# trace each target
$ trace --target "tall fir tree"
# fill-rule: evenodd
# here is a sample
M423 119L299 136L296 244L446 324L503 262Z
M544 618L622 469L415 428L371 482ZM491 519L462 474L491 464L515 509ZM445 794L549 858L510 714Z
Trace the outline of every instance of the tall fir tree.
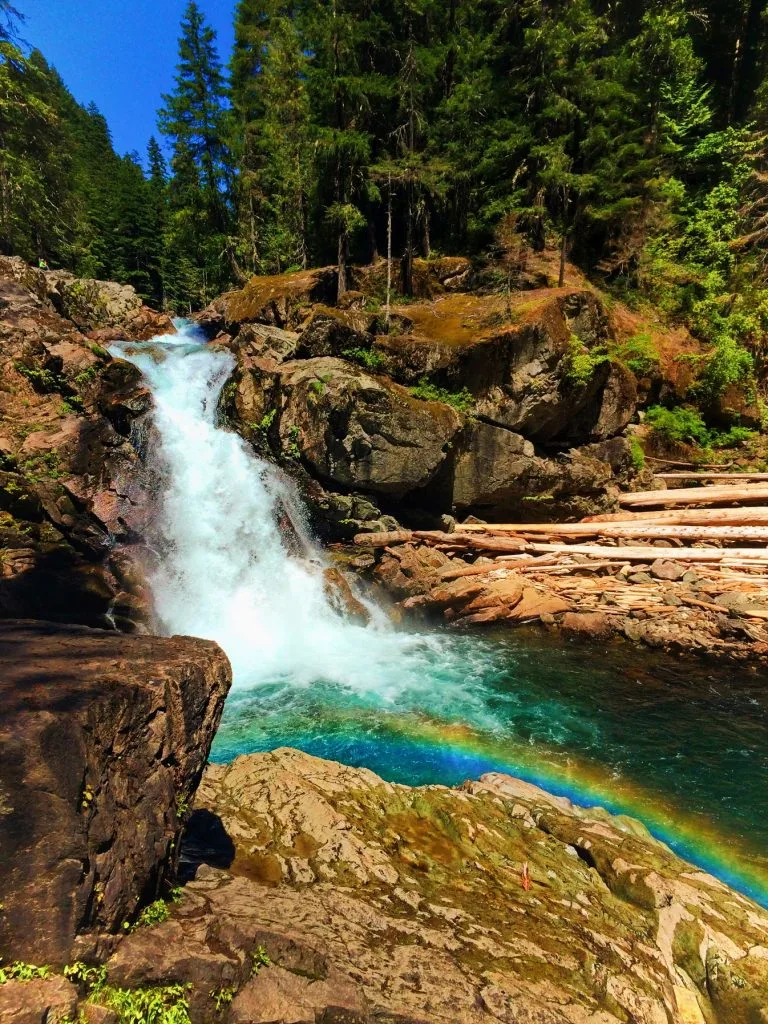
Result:
M164 96L164 105L159 114L159 130L170 139L173 152L172 165L175 181L170 194L172 213L169 242L177 261L192 261L197 268L193 286L186 271L183 286L177 279L177 298L186 302L208 299L228 282L230 271L227 256L229 245L231 175L225 137L227 111L225 81L216 46L216 33L206 23L199 7L191 0L182 19L177 70L174 92Z

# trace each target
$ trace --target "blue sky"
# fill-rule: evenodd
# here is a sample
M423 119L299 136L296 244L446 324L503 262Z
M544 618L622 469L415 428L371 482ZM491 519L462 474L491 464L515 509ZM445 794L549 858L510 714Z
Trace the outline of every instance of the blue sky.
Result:
M40 49L57 69L77 100L85 105L93 100L107 118L117 151L123 153L136 149L143 157L149 136L156 131L156 112L161 104L161 94L171 90L176 61L179 24L188 0L14 0L15 6L26 17L20 33L25 42ZM218 34L219 53L224 61L228 61L233 39L232 23L235 0L198 0L200 6Z

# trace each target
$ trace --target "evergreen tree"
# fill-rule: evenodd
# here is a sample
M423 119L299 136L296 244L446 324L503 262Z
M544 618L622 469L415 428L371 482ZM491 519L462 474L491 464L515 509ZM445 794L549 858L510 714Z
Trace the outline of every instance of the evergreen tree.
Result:
M171 203L174 215L171 236L172 245L189 245L185 256L196 263L198 270L194 293L180 296L186 300L208 297L227 283L229 271L223 259L228 250L230 172L228 153L225 145L226 93L222 67L217 53L215 32L207 25L197 4L191 0L183 17L179 42L179 60L173 93L164 97L165 105L159 115L159 129L172 141L174 176L180 179L171 192ZM180 259L183 255L177 248L172 255Z
M50 101L50 92L44 71L35 60L27 59L18 47L7 38L0 42L0 252L19 254L32 261L48 255L59 247L69 211L68 160L59 119Z

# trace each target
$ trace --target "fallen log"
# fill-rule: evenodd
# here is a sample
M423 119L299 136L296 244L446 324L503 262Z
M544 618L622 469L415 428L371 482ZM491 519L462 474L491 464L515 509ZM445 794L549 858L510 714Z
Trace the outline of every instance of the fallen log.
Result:
M602 514L586 518L579 524L569 524L576 525L599 523L631 523L643 521L679 525L768 525L768 506L755 506L744 508L719 509L715 508L644 511L630 511Z
M611 525L597 526L596 533L602 537L620 539L639 539L643 538L653 540L661 539L733 543L737 541L768 545L768 526L688 526L643 524Z
M672 522L649 520L634 521L630 519L624 522L614 523L540 524L534 526L504 525L484 528L484 534L477 530L475 535L492 536L503 536L513 529L523 539L536 541L541 537L594 537L671 539L726 541L753 541L757 543L768 543L768 519L765 525L751 526L716 525L678 525Z
M531 543L527 548L532 552L543 554L559 553L563 555L582 554L617 561L638 561L651 563L660 559L679 561L721 562L725 559L736 565L742 560L750 563L768 565L768 548L686 548L664 549L650 546L622 547L612 547L601 545L588 545L584 544L562 545L543 543Z
M650 507L654 506L665 507L679 505L695 505L764 502L768 500L768 486L763 485L743 486L720 486L714 485L697 488L691 488L660 490L627 493L619 496L619 504L625 508L640 506Z
M354 544L360 546L368 546L376 548L394 546L405 543L411 542L414 538L413 531L395 531L384 533L365 533L357 534L354 538Z
M723 472L699 472L693 471L689 473L677 472L665 472L653 474L657 479L673 481L682 480L718 480L741 481L768 481L768 473L753 473L747 472L741 473L735 472L731 473Z

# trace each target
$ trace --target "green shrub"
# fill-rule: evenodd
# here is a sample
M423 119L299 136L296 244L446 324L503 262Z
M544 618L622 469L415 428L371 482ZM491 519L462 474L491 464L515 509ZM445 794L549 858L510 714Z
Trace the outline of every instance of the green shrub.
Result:
M646 422L656 435L665 441L678 444L698 444L705 447L709 441L709 432L699 412L687 407L679 407L671 409L660 406L655 406L648 409L646 416Z
M732 426L729 430L721 432L715 431L711 432L711 447L717 449L728 449L737 447L743 443L754 437L756 432L748 428L737 426Z
M385 358L379 351L357 347L342 350L342 357L357 363L370 369L377 369L384 363Z
M646 461L645 453L639 441L633 436L630 440L630 454L633 467L638 472L642 471L645 467Z
M650 407L646 415L646 422L655 434L666 442L680 444L695 444L705 449L726 449L736 447L752 437L755 432L744 427L734 426L725 431L707 427L701 415L697 410L687 407L680 407L669 409L660 406Z
M162 899L158 899L153 902L143 909L133 925L130 929L132 931L142 927L150 927L157 924L165 922L168 918L170 913L166 901Z
M90 966L81 961L76 962L63 968L63 975L74 984L85 989L90 996L94 997L102 990L106 983L107 973L106 966Z
M650 334L646 332L638 332L617 348L616 354L637 377L647 377L657 369L660 361L658 350Z
M167 986L130 990L106 986L93 996L93 1001L115 1011L118 1016L120 1024L191 1024L189 1013L188 986L177 984Z
M410 388L411 393L415 398L426 401L435 401L450 405L462 413L468 412L473 406L475 401L474 397L466 387L458 392L452 392L434 385L426 376L421 378L417 386Z
M50 968L47 966L38 966L20 961L16 961L6 967L0 967L0 984L4 984L10 981L27 981L36 979L47 978L50 974Z
M609 359L606 349L601 347L590 350L575 335L571 335L567 351L564 357L565 365L564 378L569 385L574 388L584 387L591 383L597 369Z

